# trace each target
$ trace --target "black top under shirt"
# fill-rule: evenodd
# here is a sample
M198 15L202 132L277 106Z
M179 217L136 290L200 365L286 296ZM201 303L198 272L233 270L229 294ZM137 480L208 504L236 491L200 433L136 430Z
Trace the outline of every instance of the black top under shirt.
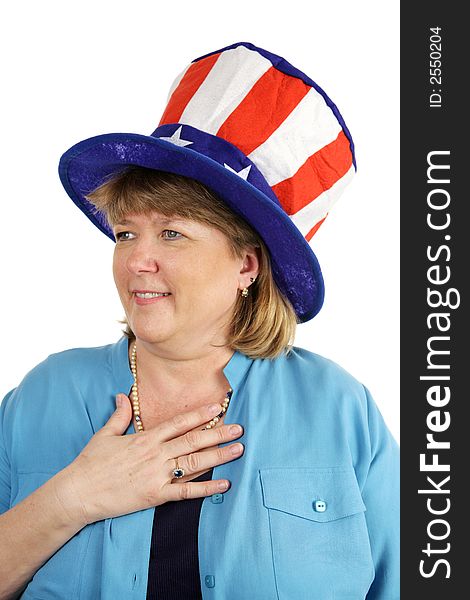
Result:
M198 534L199 520L203 497L178 501L170 501L156 507L154 517L151 542L147 592L147 600L202 600L202 596L199 570L198 547ZM212 479L213 469L192 480L201 481Z

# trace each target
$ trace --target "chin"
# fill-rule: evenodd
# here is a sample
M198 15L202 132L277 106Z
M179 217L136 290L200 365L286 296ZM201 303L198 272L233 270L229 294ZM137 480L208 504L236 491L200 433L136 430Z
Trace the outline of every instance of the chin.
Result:
M160 328L148 327L136 325L131 325L131 329L138 340L149 343L155 343L162 342L166 340L171 337L171 333L167 330L165 331Z

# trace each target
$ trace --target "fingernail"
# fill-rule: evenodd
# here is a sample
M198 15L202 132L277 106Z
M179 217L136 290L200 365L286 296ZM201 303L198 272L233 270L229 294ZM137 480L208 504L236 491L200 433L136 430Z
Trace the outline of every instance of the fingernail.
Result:
M219 481L217 488L222 491L228 488L228 482L224 481L220 482Z
M218 414L221 412L222 408L223 407L219 404L213 404L209 406L208 409L209 414Z
M122 405L122 399L121 395L118 394L116 397L115 401L116 405L116 408L120 408Z
M234 435L239 434L240 434L242 430L240 426L238 425L234 425L230 427L229 432Z
M235 444L235 445L231 447L231 454L234 455L239 455L243 448L242 444Z

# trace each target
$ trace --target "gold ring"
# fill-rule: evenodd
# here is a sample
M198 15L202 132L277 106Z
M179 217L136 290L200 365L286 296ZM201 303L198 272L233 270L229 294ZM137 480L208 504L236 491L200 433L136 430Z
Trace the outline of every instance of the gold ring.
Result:
M184 469L180 468L178 462L178 458L175 458L176 466L177 467L173 470L173 474L174 478L182 478L185 474L185 473Z

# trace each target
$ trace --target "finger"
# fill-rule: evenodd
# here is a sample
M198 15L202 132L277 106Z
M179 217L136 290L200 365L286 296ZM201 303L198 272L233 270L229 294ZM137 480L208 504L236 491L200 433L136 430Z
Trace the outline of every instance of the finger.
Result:
M166 501L176 501L210 496L214 494L226 492L231 483L226 480L210 480L212 481L196 482L172 483L167 485L165 489Z
M174 439L168 441L162 446L162 450L168 458L180 457L186 455L230 441L239 437L243 434L243 430L239 424L225 424L224 425L203 431L197 430L192 430Z
M179 436L198 426L207 422L222 411L222 406L219 404L211 404L186 413L178 414L162 423L151 431L154 431L160 441L164 442Z
M240 442L230 445L206 451L191 453L191 454L179 457L178 462L179 467L183 469L186 476L194 476L215 466L220 465L235 459L242 455L244 447ZM174 459L171 459L170 463L174 466ZM170 465L169 469L170 473L172 469ZM177 482L176 478L172 481Z
M125 394L121 393L116 396L116 409L107 422L101 429L102 434L109 435L122 435L127 430L133 414L129 398Z

